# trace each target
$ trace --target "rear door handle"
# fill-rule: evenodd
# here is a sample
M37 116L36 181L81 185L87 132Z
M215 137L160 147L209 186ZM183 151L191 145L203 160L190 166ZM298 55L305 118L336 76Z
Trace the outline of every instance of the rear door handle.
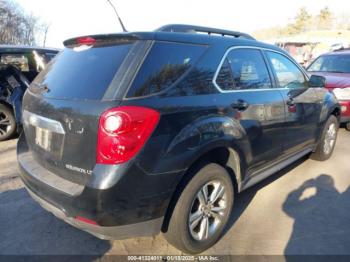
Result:
M231 104L231 107L238 110L242 111L246 110L249 106L249 103L241 99L238 99L237 101Z

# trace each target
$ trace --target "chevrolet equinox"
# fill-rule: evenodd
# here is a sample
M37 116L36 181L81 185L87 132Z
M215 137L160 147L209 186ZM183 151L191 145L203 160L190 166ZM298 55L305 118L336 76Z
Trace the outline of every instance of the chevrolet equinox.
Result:
M247 34L231 31L187 25L167 25L155 31L87 36L66 40L64 48L35 79L25 93L23 101L23 119L24 131L19 139L17 151L22 180L31 196L43 207L59 218L102 239L120 239L138 236L150 236L163 232L170 244L187 253L199 253L214 245L220 238L231 213L235 211L234 200L239 193L309 153L316 160L325 160L330 157L335 146L340 115L340 107L334 95L324 88L325 80L323 76L310 76L285 52L277 47L259 42Z

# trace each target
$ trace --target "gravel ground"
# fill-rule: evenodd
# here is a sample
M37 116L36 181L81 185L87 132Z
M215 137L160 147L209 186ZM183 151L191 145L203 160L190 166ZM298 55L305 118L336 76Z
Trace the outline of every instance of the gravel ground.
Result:
M350 217L350 160L349 155L350 133L341 128L335 152L331 159L325 162L318 162L305 158L298 161L287 168L241 194L236 201L235 211L224 237L212 248L204 253L219 255L229 254L237 255L308 254L350 254L350 229L349 225ZM166 242L162 235L149 238L137 238L120 241L102 241L84 232L71 227L44 210L30 198L18 176L15 152L17 139L0 143L0 254L91 254L101 256L112 254L140 254L177 255L182 254Z

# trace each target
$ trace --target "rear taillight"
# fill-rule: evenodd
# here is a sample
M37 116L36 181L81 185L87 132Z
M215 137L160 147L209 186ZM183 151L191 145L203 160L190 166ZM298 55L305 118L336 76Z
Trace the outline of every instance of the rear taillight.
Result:
M99 124L97 148L97 163L102 164L118 164L126 162L137 154L150 136L159 121L159 113L152 109L135 106L120 106L122 107L113 108L104 112L100 118Z

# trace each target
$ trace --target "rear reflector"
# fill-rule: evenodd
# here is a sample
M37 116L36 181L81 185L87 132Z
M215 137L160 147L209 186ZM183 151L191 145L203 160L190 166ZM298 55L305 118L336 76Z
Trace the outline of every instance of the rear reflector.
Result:
M77 216L76 215L75 219L83 222L86 223L94 225L98 225L97 222L93 221L83 217Z
M148 108L135 106L123 106L110 109L104 112L100 118L99 124L97 148L97 157L96 162L99 164L120 164L128 161L138 153L151 135L159 120L160 115L157 111Z

